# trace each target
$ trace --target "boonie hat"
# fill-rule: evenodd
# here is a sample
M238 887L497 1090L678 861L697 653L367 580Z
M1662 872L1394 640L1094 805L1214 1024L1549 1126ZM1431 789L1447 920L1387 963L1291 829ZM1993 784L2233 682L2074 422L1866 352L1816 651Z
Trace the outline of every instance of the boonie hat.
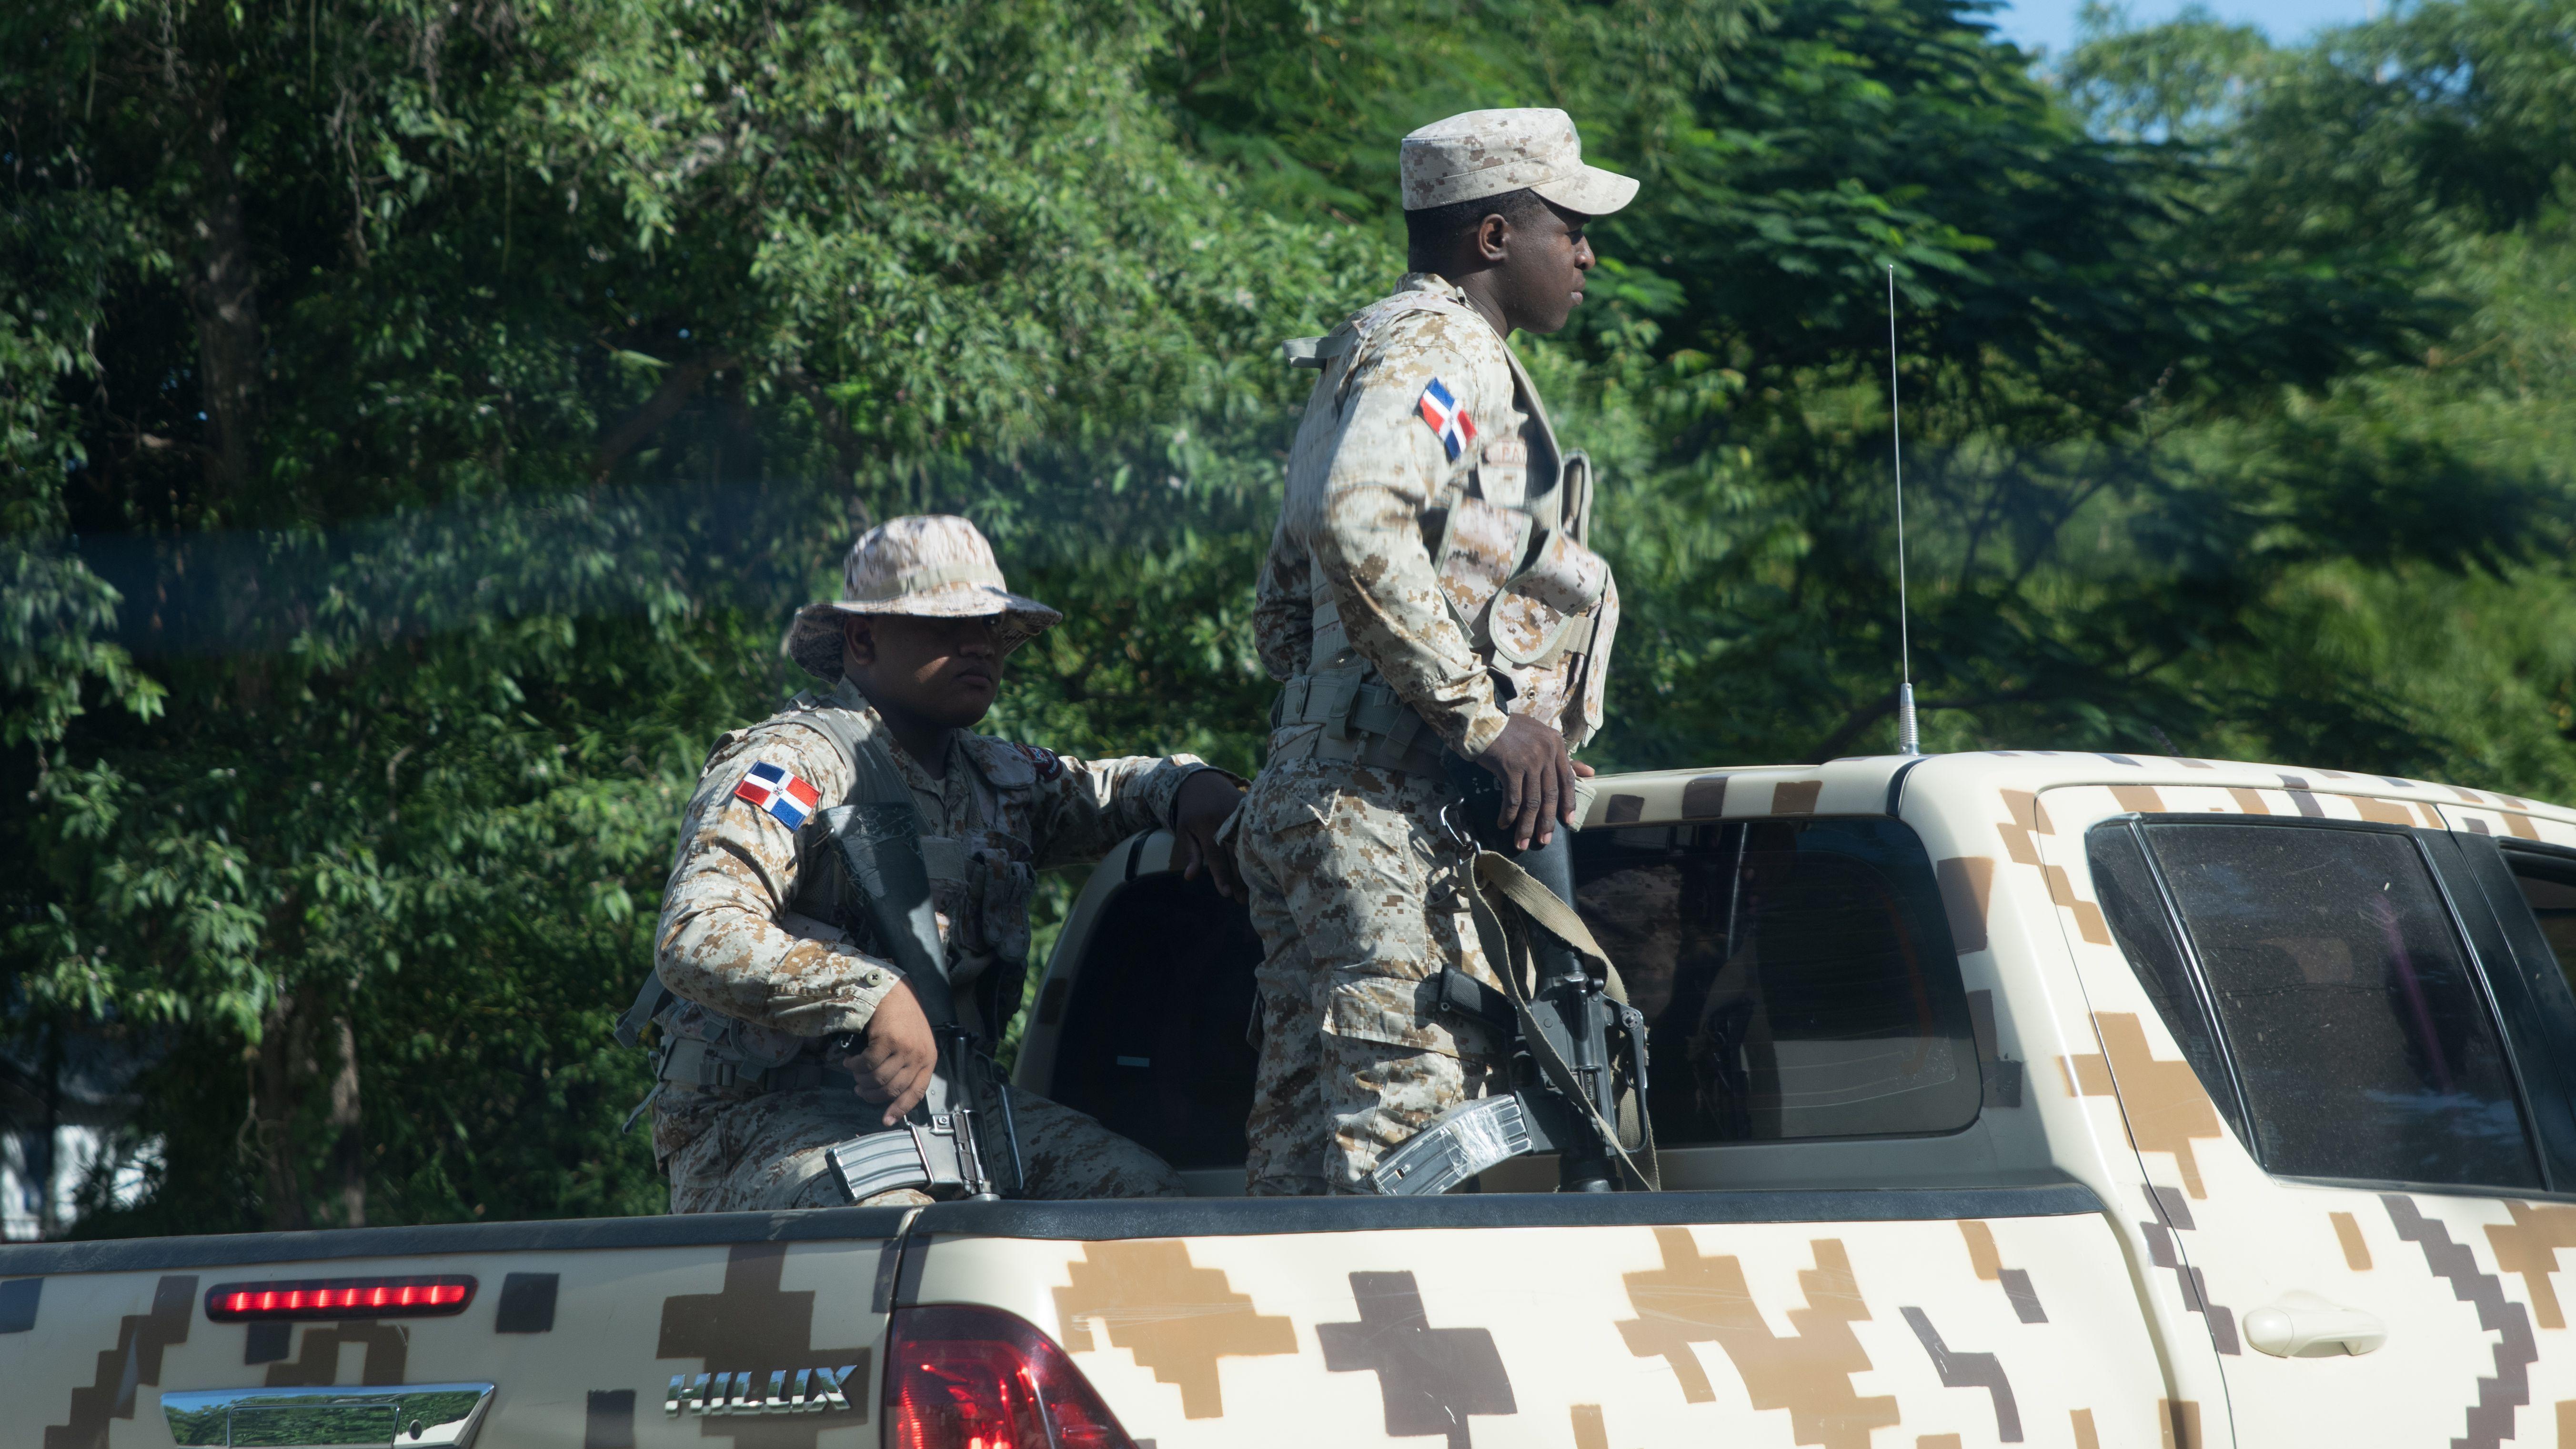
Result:
M1401 140L1400 165L1403 209L1412 211L1485 198L1525 188L1566 209L1589 216L1607 215L1625 207L1640 186L1635 179L1583 163L1576 128L1567 113L1556 108L1480 110L1456 115L1414 131Z
M849 614L952 618L1003 616L997 627L1004 656L1063 618L1058 610L1009 591L989 543L971 521L954 515L901 516L869 530L852 546L845 560L843 597L809 604L797 612L782 642L782 653L808 672L831 682L842 676L842 616Z

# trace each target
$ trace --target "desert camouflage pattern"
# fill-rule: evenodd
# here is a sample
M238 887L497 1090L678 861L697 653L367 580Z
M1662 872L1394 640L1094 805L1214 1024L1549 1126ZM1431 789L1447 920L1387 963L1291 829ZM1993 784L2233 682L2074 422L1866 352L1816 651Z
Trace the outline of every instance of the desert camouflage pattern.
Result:
M1988 1096L1974 1125L1944 1137L1667 1149L1664 1181L1688 1189L1786 1189L1618 1199L1667 1219L1563 1226L1456 1226L1488 1197L1427 1205L1418 1227L1346 1231L1021 1238L945 1231L928 1208L898 1254L899 1214L750 1217L717 1242L656 1247L569 1246L609 1224L453 1228L433 1253L376 1252L380 1234L317 1234L311 1259L223 1267L223 1240L189 1240L151 1270L84 1270L118 1245L0 1246L0 1343L27 1442L51 1449L166 1449L162 1391L248 1385L489 1381L502 1385L480 1442L523 1448L871 1449L882 1442L887 1313L906 1304L977 1303L1015 1314L1061 1344L1134 1441L1165 1449L1333 1445L1607 1449L1706 1444L1746 1449L2170 1449L2552 1445L2576 1432L2576 1332L2567 1310L2571 1207L2545 1195L2357 1189L2269 1178L2228 1130L2109 933L2081 846L2086 828L2129 814L2215 814L2440 828L2576 850L2576 812L2488 792L2323 771L2130 755L2001 752L1604 777L1585 829L1655 831L1669 824L1899 814L1931 856L1970 999ZM282 1332L207 1321L202 1296L217 1283L433 1272L473 1273L483 1291L457 1318L296 1324ZM666 1418L661 1407L671 1375L798 1368L857 1364L846 1412ZM2389 1343L2366 1357L2274 1358L2252 1347L2243 1320L2296 1289L2369 1310L2389 1325ZM1968 1215L1915 1218L1873 1207L1911 1186L1966 1191L2019 1185L2059 1192L2058 1206L2017 1209L1988 1193ZM542 1279L543 1321L503 1314L501 1284ZM557 1246L486 1247L505 1236L559 1234Z
M1534 477L1547 479L1547 517L1561 516L1560 453L1535 390L1502 339L1444 278L1414 273L1395 294L1345 322L1292 449L1285 506L1256 590L1256 639L1266 667L1278 679L1362 667L1385 680L1439 740L1465 756L1481 752L1503 728L1492 674L1511 680L1511 709L1563 728L1577 745L1599 727L1601 659L1617 612L1607 566L1554 528L1540 568L1521 568L1537 519L1522 510ZM1271 735L1269 762L1241 816L1239 849L1266 958L1260 972L1263 1054L1250 1126L1253 1192L1351 1191L1383 1154L1448 1107L1481 1093L1492 1069L1486 1029L1437 1011L1440 968L1453 964L1497 986L1477 949L1457 871L1464 860L1437 817L1451 796L1440 774L1336 762L1313 751L1332 724L1288 719ZM1475 422L1476 434L1453 460L1416 405L1436 378ZM1577 649L1564 647L1577 624L1592 630ZM1599 628L1574 617L1602 605Z
M1262 1035L1246 1174L1256 1196L1355 1191L1380 1157L1448 1107L1484 1093L1501 1045L1483 1024L1439 1009L1439 973L1452 965L1501 990L1475 935L1460 879L1468 859L1440 826L1437 812L1454 797L1438 777L1309 759L1273 765L1258 778L1243 807L1239 858L1266 956L1257 973Z
M673 1213L771 1211L848 1205L823 1156L828 1146L877 1127L883 1104L869 1104L846 1087L773 1093L710 1111L707 1122L667 1164ZM1149 1198L1182 1196L1182 1182L1160 1158L1080 1113L1022 1089L1010 1089L1025 1184L1022 1196L1041 1199ZM863 1205L922 1205L932 1200L920 1191L900 1189L869 1198ZM997 1141L988 1145L995 1154L1006 1151Z
M1514 681L1512 709L1557 726L1578 746L1599 729L1597 690L1584 691L1572 716L1563 713L1579 676L1602 676L1585 659L1606 654L1609 637L1528 664L1497 652L1483 635L1485 608L1518 568L1532 521L1518 510L1531 492L1552 490L1562 457L1536 390L1503 341L1448 280L1418 272L1333 334L1350 345L1324 368L1290 453L1286 502L1256 587L1255 646L1276 680L1357 663L1373 668L1449 747L1469 757L1482 751L1503 728L1488 667ZM1473 420L1477 436L1452 460L1417 408L1425 389L1436 378ZM1510 630L1515 646L1533 642L1568 586L1552 580L1515 608ZM1569 581L1596 601L1615 597L1604 567L1597 579ZM1271 742L1274 755L1323 727L1309 724L1281 731ZM1443 553L1447 575L1435 565L1434 541L1457 544Z
M985 1304L1017 1315L1060 1342L1136 1441L1192 1449L1330 1444L1554 1449L1711 1443L1760 1449L2027 1444L2137 1449L2225 1443L2223 1408L2174 1402L2164 1391L2117 1247L2099 1215L1935 1221L1418 1230L1076 1241L917 1234L899 1281L880 1237L796 1241L440 1255L435 1271L473 1273L484 1286L467 1313L451 1318L299 1324L261 1344L255 1328L207 1322L198 1301L217 1280L322 1278L423 1272L420 1257L383 1256L47 1278L32 1332L10 1346L32 1445L167 1449L161 1390L255 1385L492 1382L501 1386L478 1442L520 1449L728 1444L740 1449L871 1449L882 1442L886 1312L898 1302ZM670 1376L797 1369L852 1365L847 1410L780 1416L667 1416ZM546 1278L550 1313L503 1327L500 1285L516 1273ZM789 1223L752 1218L740 1237Z
M2576 1434L2576 1362L2556 1282L2560 1247L2576 1247L2576 1208L2473 1187L2413 1193L2303 1182L2269 1175L2227 1124L2112 936L2084 856L2087 830L2117 816L2185 814L2372 823L2576 846L2576 821L2517 797L2337 771L2251 771L2222 763L2140 759L2131 779L2002 792L1996 882L2037 885L2082 980L2092 1035L2042 1070L2042 1080L2079 1098L2134 1155L2142 1181L2130 1203L2150 1262L2217 1349L2240 1443L2342 1442L2465 1446L2566 1442ZM2254 1347L2246 1316L2297 1293L2368 1311L2388 1327L2389 1343L2367 1356L2282 1359ZM2306 959L2300 968L2311 980L2334 964Z
M1637 180L1585 164L1575 125L1565 111L1549 108L1476 110L1450 117L1406 135L1400 144L1400 178L1403 209L1410 211L1485 198L1528 187L1563 207L1592 217L1622 210L1638 190Z
M837 682L842 673L842 616L879 614L937 618L992 617L1003 656L1062 619L1050 606L1010 591L989 543L969 519L948 515L915 515L891 519L860 536L845 558L843 594L836 600L818 601L799 610L782 642L781 654L820 679Z
M971 1302L1011 1312L1059 1341L1135 1441L1183 1448L1363 1444L1605 1449L1646 1444L1725 1444L1760 1449L2031 1444L2131 1449L2227 1441L2223 1407L2177 1402L2164 1388L2111 1232L2095 1214L1986 1220L1321 1232L1272 1238L1140 1238L1099 1242L927 1237L908 1302ZM460 1318L298 1325L245 1364L246 1325L206 1323L195 1298L215 1281L420 1272L420 1258L354 1258L231 1269L51 1279L17 1368L41 1396L32 1417L113 1449L169 1442L156 1400L164 1388L470 1381L502 1384L481 1441L528 1449L626 1443L653 1449L728 1440L744 1449L860 1449L882 1443L886 1306L881 1239L452 1255L434 1265L481 1278L485 1290ZM665 1414L671 1375L803 1368L854 1365L849 1410L770 1417ZM550 1325L501 1330L497 1286L513 1273L550 1276ZM43 1317L76 1301L86 1315L73 1331Z
M682 1002L664 1014L663 1029L676 1035L727 1039L751 1060L772 1064L818 1060L822 1037L861 1030L899 978L891 964L862 950L833 907L838 880L818 814L797 831L732 792L747 770L757 763L776 764L812 784L828 806L848 797L855 771L832 740L789 711L719 740L683 817L682 836L656 932L658 973ZM961 1014L974 1012L969 994L989 969L1020 970L1029 946L1028 908L1037 869L1093 859L1123 837L1168 823L1182 782L1204 766L1192 756L1078 761L998 738L953 734L943 778L935 780L899 747L888 749L928 832L962 842L966 879L934 882L934 903ZM656 1158L689 1166L685 1195L675 1175L675 1199L763 1193L772 1164L718 1147L690 1154L690 1143L763 1095L755 1085L696 1086L665 1082L653 1103ZM883 725L846 678L823 701L877 731ZM838 1120L825 1113L799 1141L814 1148L850 1135L812 1136ZM728 1141L746 1142L760 1127L728 1129Z
M2086 832L2104 821L2139 815L2212 815L2445 830L2576 850L2576 812L2514 796L2371 774L2113 753L1998 751L1929 757L1901 777L1902 815L1932 855L1977 1024L1988 1097L1980 1119L1948 1146L1947 1162L2051 1163L2095 1188L2139 1278L2147 1320L2166 1349L2176 1413L2190 1410L2176 1443L2412 1445L2576 1442L2576 1333L2567 1328L2559 1248L2576 1246L2576 1208L2508 1192L2343 1187L2270 1176L2230 1128L2113 937L2085 851ZM1603 781L1586 828L1650 827L1657 822L1883 814L1900 760L1858 759L1817 766L1662 772ZM2280 1359L2253 1347L2244 1319L2297 1293L2369 1312L2389 1327L2388 1343L2368 1355ZM1664 1153L1667 1185L1746 1185L1747 1157L1723 1148ZM1896 1182L1934 1163L1891 1141L1856 1154L1815 1180ZM1997 1101L2000 1081L2015 1084L2014 1106Z
M2196 1432L2200 1415L2165 1395L2114 1242L2098 1216L1894 1222L1348 1232L1294 1240L1213 1237L1102 1242L934 1242L920 1278L924 1298L994 1303L1049 1330L1139 1440L1194 1449L1240 1445L1629 1446L1717 1444L1765 1449L2024 1444L2142 1449L2207 1439L2174 1437L2178 1416Z

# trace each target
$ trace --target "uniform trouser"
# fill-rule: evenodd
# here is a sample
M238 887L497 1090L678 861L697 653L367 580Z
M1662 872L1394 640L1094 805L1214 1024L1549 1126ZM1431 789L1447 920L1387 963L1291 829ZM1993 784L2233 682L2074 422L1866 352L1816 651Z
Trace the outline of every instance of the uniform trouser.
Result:
M666 1159L673 1213L770 1210L849 1205L825 1159L825 1149L875 1126L881 1119L885 1104L866 1102L846 1087L772 1093L694 1110L706 1113L704 1124ZM1182 1196L1185 1189L1171 1168L1153 1153L1077 1111L1014 1087L1009 1089L1027 1181L1022 1196L1047 1200ZM901 1189L867 1199L870 1205L927 1203L931 1199L915 1190Z
M1499 989L1477 943L1459 874L1469 861L1439 822L1440 809L1456 798L1440 777L1308 759L1273 763L1255 780L1244 806L1237 851L1266 955L1257 975L1262 1036L1249 1133L1248 1189L1257 1196L1356 1191L1383 1155L1453 1105L1486 1094L1496 1072L1496 1043L1481 1023L1440 1010L1440 973L1452 965Z

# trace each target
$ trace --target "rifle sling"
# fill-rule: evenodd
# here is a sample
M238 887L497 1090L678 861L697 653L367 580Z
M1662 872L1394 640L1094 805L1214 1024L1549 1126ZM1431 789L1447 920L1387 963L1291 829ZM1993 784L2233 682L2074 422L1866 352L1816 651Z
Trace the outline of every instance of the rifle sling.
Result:
M1479 850L1466 889L1478 938L1507 988L1523 1040L1542 1073L1560 1095L1577 1104L1630 1179L1643 1191L1661 1191L1651 1117L1641 1101L1637 1115L1641 1128L1642 1165L1626 1146L1616 1125L1605 1120L1532 1013L1527 978L1529 955L1525 940L1512 933L1478 884L1490 889L1529 920L1601 966L1608 995L1622 1005L1628 1004L1623 981L1578 914L1516 863L1494 851Z

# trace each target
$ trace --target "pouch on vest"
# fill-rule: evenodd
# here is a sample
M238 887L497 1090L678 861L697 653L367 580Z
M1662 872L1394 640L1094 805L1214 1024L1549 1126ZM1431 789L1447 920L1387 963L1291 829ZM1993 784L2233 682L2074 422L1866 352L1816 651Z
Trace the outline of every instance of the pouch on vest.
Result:
M1559 728L1574 746L1587 741L1602 724L1608 648L1618 615L1615 585L1609 563L1580 542L1578 527L1589 507L1590 467L1586 458L1568 477L1579 480L1579 496L1555 488L1540 497L1567 524L1545 527L1531 514L1461 492L1449 500L1433 556L1434 573L1446 603L1471 645L1507 688L1499 692L1503 709Z
M1566 651L1582 652L1590 631L1576 628L1607 594L1611 578L1608 563L1559 528L1544 531L1526 566L1505 584L1490 608L1488 632L1495 654L1515 665L1539 665Z

